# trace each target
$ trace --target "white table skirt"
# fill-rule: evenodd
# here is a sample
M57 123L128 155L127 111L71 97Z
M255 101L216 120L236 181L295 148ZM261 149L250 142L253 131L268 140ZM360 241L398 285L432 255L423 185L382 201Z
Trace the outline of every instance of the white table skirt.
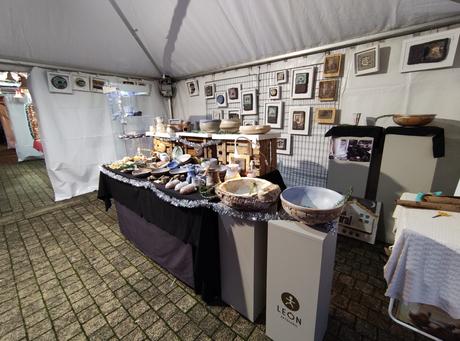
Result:
M386 296L406 301L433 305L445 310L452 318L460 319L460 213L449 212L450 217L431 218L439 212L435 210L416 209L397 206L394 213L395 223L395 242L392 253L384 269L384 276L388 284ZM404 193L400 199L407 200L415 200L415 194Z

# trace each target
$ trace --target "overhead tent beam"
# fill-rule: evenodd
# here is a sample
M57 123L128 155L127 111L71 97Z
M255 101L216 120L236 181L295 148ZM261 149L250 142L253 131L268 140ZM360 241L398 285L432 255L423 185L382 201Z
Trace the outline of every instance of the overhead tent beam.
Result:
M137 31L130 23L127 18L124 14L121 9L116 2L116 0L109 0L110 3L115 11L123 22L130 33L134 39L135 39L139 46L143 51L146 56L160 75L164 74L163 73L160 68L156 63L150 52L148 50L140 38L137 33Z
M102 71L93 69L87 69L70 66L50 64L43 63L31 60L14 60L10 58L2 58L0 55L0 64L11 65L16 65L24 67L39 67L69 72L77 72L93 74L104 76L116 76L126 78L133 78L147 80L156 80L161 79L149 76L127 74L121 73L115 73L106 71Z
M179 77L174 77L175 81L183 80L202 76L236 70L275 62L294 58L333 50L372 42L406 35L453 25L460 24L460 17L459 15L442 19L427 23L420 24L371 35L363 37L350 39L345 41L302 50L280 55L234 65L226 67L213 69Z

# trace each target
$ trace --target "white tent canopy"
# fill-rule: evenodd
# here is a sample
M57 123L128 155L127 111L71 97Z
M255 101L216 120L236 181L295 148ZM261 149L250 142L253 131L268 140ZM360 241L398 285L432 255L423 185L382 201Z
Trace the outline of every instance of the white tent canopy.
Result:
M177 77L308 48L460 15L460 3L450 0L320 0L292 0L288 1L270 0L176 0L32 0L3 0L0 7L0 58L27 61L148 77L157 77L164 73Z

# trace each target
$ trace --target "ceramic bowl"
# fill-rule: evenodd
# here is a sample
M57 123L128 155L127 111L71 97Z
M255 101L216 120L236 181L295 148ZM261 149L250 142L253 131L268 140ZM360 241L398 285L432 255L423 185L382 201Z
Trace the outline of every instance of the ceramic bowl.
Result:
M256 134L263 134L268 133L271 129L271 127L267 125L253 125L249 126L240 126L239 130L241 134L251 134L249 135Z
M133 170L131 174L136 177L140 178L144 178L148 177L151 173L151 169L147 168L138 168L140 169Z
M161 168L152 170L151 173L153 175L156 177L160 177L162 175L169 173L170 169L165 167L166 168Z
M200 120L200 130L201 130L207 133L215 133L219 132L219 131L221 120Z
M423 126L432 122L436 116L435 114L419 115L410 115L394 114L393 117L393 121L397 124L401 126Z
M226 133L236 133L239 131L240 127L240 120L238 119L222 119L220 125L220 131Z
M174 161L169 161L171 162L167 163L166 167L170 169L174 169L178 167L179 166L179 162L176 160L172 160Z
M184 174L188 172L188 169L185 167L180 167L173 169L169 172L171 175Z
M242 178L228 180L216 187L216 193L224 204L236 209L250 211L266 211L277 201L281 191L278 185L273 184L268 181L263 179L242 177Z
M341 213L343 206L342 202L338 207L337 204L343 199L342 195L332 190L320 187L310 186L305 186L303 187L292 187L288 188L281 193L281 199L283 208L291 217L308 225L312 225L330 222L338 218Z
M191 155L189 154L184 154L182 155L181 155L177 157L176 156L176 160L181 164L184 164L190 161L191 159Z

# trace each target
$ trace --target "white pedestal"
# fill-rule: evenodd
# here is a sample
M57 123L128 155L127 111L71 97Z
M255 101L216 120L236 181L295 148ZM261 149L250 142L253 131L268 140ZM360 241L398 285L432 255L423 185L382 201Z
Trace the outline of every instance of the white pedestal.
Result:
M288 221L269 221L268 226L267 283L266 332L274 341L323 340L327 327L337 236L335 229L328 233L316 230L298 222Z
M266 282L267 238L267 222L255 222L233 218L228 216L219 216L219 231L222 299L251 321L254 322L265 306Z

